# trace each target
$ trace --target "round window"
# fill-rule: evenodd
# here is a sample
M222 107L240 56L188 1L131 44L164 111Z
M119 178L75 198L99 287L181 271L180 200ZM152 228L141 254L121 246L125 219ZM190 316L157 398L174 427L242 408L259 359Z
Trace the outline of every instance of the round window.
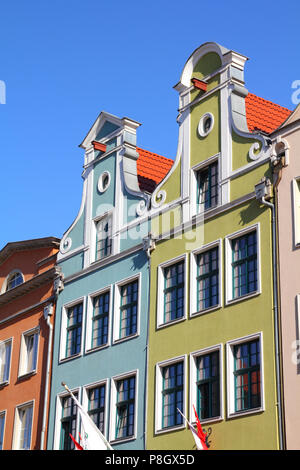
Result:
M201 118L198 125L198 132L201 137L205 137L206 136L210 133L213 128L214 124L214 118L212 114L210 113L205 113Z
M98 180L98 188L99 192L103 193L104 192L107 190L110 184L111 177L109 172L108 171L104 171L100 176Z

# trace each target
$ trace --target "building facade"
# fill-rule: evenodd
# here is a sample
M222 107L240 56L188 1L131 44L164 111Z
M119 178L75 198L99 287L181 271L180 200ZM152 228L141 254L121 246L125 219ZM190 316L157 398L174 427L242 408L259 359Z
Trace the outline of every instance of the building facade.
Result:
M273 144L272 151L272 159L275 184L277 227L278 261L278 274L280 282L280 287L279 291L281 328L282 366L286 443L286 448L290 450L300 449L300 439L298 431L300 423L300 415L297 404L300 390L299 375L300 371L299 352L300 338L299 334L300 294L299 274L300 218L300 165L298 151L300 144L300 110L299 105L295 110L276 131L271 134Z
M195 423L194 406L207 434L208 443L212 449L283 449L283 418L278 341L278 320L275 314L273 241L272 212L268 204L272 199L271 141L266 137L268 120L263 117L262 109L271 121L271 131L284 121L285 110L281 107L278 125L271 117L273 104L247 92L244 81L245 56L213 43L206 43L195 50L186 63L179 82L175 87L179 94L179 138L177 155L172 169L154 191L151 203L160 209L160 214L151 219L151 230L156 246L151 252L149 330L149 338L146 449L193 449L194 441L180 410L191 423Z
M4 450L18 449L31 450L45 449L46 444L50 381L51 377L52 335L54 320L56 296L56 283L59 278L59 272L55 266L56 256L59 245L59 240L53 237L9 243L0 251L0 448Z
M70 433L78 440L82 432L73 402L61 382L67 384L113 447L117 449L143 449L145 445L145 409L149 284L149 271L148 240L149 222L147 213L151 192L174 162L136 147L136 130L140 124L127 118L121 119L106 113L101 113L80 146L85 150L82 205L75 221L63 236L58 257L58 263L64 278L63 289L58 296L54 343L53 372L49 426L48 449L73 449Z

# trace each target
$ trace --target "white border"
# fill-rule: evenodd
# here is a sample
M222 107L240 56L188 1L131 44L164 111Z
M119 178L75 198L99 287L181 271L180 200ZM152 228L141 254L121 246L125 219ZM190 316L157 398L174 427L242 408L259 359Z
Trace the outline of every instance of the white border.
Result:
M190 353L190 390L189 397L190 401L189 414L191 423L196 423L196 418L194 413L193 406L194 405L197 411L196 400L197 395L196 390L196 381L197 373L196 360L198 357L218 351L219 353L219 387L220 409L220 414L221 415L205 419L201 419L201 423L207 423L216 422L224 419L223 392L223 346L221 343L216 345L201 349Z
M30 329L22 333L21 337L20 348L19 360L18 375L18 379L30 375L36 374L38 369L39 350L40 344L40 328L41 327L37 326L35 327ZM36 334L38 335L38 339L36 363L36 368L29 371L24 371L24 361L26 357L26 352L25 337L28 336L34 335Z
M131 441L137 439L137 425L138 419L137 415L138 409L138 393L139 373L138 369L118 375L111 378L111 385L110 408L110 412L109 435L109 442L112 444L117 444L126 442ZM134 431L134 435L129 437L115 439L116 424L116 405L117 391L116 382L131 377L135 375L135 402Z
M262 293L261 286L261 252L260 229L260 224L259 222L244 229L233 233L225 237L225 276L226 280L225 285L226 294L225 305L227 305L241 301L258 295ZM253 231L256 231L257 237L257 290L248 294L235 298L232 297L232 246L231 241Z
M9 366L8 379L3 381L0 381L0 391L2 386L9 384L10 380L11 368L12 361L13 347L13 337L10 337L10 338L3 340L0 341L0 345L3 343L11 342L11 350L10 355Z
M111 181L111 175L109 171L107 170L106 170L102 172L98 179L97 188L100 193L102 193L106 192L110 185ZM108 179L108 182L105 188L103 185L103 183L104 179L107 175Z
M59 363L68 361L80 356L82 356L83 352L83 341L85 337L85 323L86 301L86 296L82 296L74 300L63 305L61 311L61 327L60 336L59 359ZM81 343L81 347L80 352L71 356L67 357L65 356L66 344L66 339L67 317L67 310L72 307L80 303L84 304L83 305L82 312L82 322Z
M55 418L54 433L53 446L53 450L60 450L61 423L62 413L62 399L65 397L71 397L70 393L68 391L64 391L56 396L56 407ZM76 423L76 431L75 436L73 436L75 439L78 434L79 428L79 421L78 410L77 408ZM80 404L80 387L76 387L78 388L72 388L71 391L74 394L78 393L77 399Z
M226 380L227 384L227 419L231 418L235 418L241 416L249 415L260 412L265 411L264 386L264 370L263 363L264 365L263 354L263 332L259 332L254 334L249 335L226 342L226 350L227 376ZM234 374L233 376L234 368L233 346L238 345L244 343L249 342L258 338L260 342L260 367L261 389L261 406L259 407L248 410L235 412L235 407Z
M35 401L36 400L30 400L28 401L18 405L15 407L14 420L13 434L12 445L12 450L25 450L19 448L20 430L20 426L19 409L30 407L32 406L32 416L31 429L30 444L30 451L32 446L32 441L34 426Z
M103 349L107 347L111 344L111 332L112 314L113 292L113 285L109 285L96 291L94 291L87 296L86 319L86 326L85 349L85 353L89 353ZM93 321L92 323L93 313L93 302L94 298L106 293L109 293L109 301L108 324L108 338L107 343L96 347L92 347L91 343L92 335L92 329Z
M193 250L190 254L190 318L196 317L196 316L211 312L222 307L223 291L223 279L223 266L222 239L218 239L205 245L200 248ZM206 252L218 246L218 294L219 300L218 304L211 307L206 308L202 310L198 311L197 306L197 263L196 259L198 255Z
M155 433L156 435L170 432L176 430L181 430L186 428L186 423L184 419L182 424L176 426L164 428L161 427L162 423L162 369L164 368L183 361L184 372L183 393L183 410L179 410L186 416L186 407L187 385L188 372L187 369L187 354L183 354L185 355L178 356L168 360L162 361L156 364L155 369L155 376L156 380L155 389Z
M190 199L190 217L201 214L206 214L210 211L213 210L222 205L221 183L221 179L220 175L221 171L221 152L214 155L199 163L198 163L189 169L190 173L190 182L191 182L190 186L191 190ZM204 170L216 161L218 164L218 201L217 205L212 207L205 210L202 210L198 212L197 207L197 172Z
M139 273L129 277L123 279L115 284L114 291L114 307L113 330L113 344L120 343L131 339L140 336L140 322L141 300L141 292L142 274L140 271ZM134 281L138 279L138 297L137 320L137 330L134 334L121 338L119 337L120 319L120 288L125 285Z
M157 270L157 308L156 325L157 329L169 326L186 320L187 316L187 312L188 280L187 276L188 270L188 253L185 253L169 260L158 265ZM183 317L164 323L163 319L164 315L164 269L173 265L181 261L184 261L184 313Z
M214 118L213 114L211 112L207 112L200 118L197 129L199 136L203 138L207 136L213 129L215 121ZM204 129L204 125L206 118L211 118L211 125L207 132Z
M88 413L88 390L99 387L104 385L105 387L105 397L104 418L104 435L107 439L108 433L108 415L109 393L109 379L107 378L102 380L101 380L83 386L82 393L82 406L84 410Z

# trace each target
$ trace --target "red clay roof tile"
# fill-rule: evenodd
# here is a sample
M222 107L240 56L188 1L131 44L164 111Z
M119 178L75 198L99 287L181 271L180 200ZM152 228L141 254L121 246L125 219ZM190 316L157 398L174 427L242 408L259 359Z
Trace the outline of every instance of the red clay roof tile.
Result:
M293 112L288 109L272 102L259 97L249 92L245 100L246 106L246 116L248 128L250 132L261 131L268 134L272 132L280 126L288 117ZM138 156L137 165L138 180L141 191L152 193L157 185L161 182L170 170L175 160L173 160L137 147Z
M288 117L292 111L286 108L276 104L270 101L259 97L249 92L245 100L246 106L246 116L248 128L250 132L261 131L268 134L272 132L280 126Z

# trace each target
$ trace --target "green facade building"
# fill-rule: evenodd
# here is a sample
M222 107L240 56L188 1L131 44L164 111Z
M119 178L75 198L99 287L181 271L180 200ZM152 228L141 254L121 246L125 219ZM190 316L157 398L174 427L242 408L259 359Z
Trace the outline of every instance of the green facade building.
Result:
M185 65L179 82L175 87L179 94L179 133L177 154L173 167L152 195L153 213L151 231L156 244L151 247L151 267L148 358L146 449L196 449L193 437L178 408L191 424L196 422L193 406L197 411L211 449L282 449L282 420L277 335L276 299L274 292L272 229L272 212L268 204L272 197L272 175L270 164L270 142L263 134L250 131L247 123L246 108L247 91L244 82L245 56L213 43L205 43L192 53Z

